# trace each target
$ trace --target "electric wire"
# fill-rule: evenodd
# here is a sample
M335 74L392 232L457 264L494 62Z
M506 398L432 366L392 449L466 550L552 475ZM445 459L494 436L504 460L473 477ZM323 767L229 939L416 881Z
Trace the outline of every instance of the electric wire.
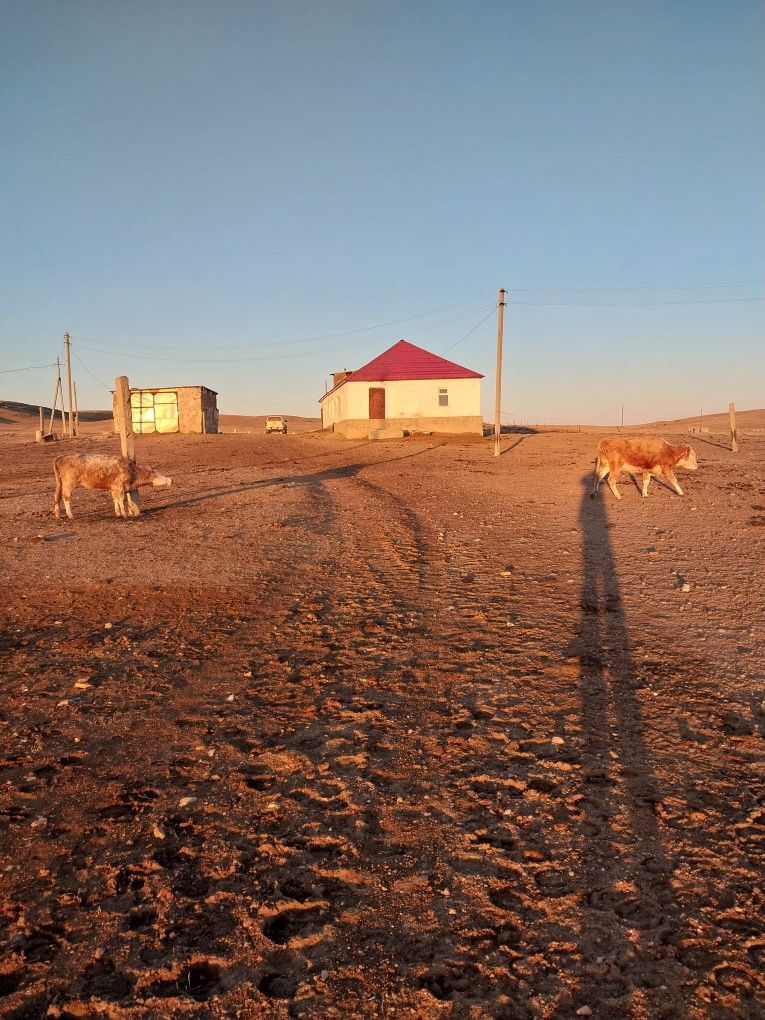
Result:
M54 368L56 363L51 364L32 366L28 366L17 368L0 370L0 374L8 374L17 372L21 372Z
M218 365L283 360L320 355L386 342L380 336L337 346L316 348L306 351L297 351L284 354L254 355L238 358L182 358L159 355L138 354L131 351L127 353L123 348L112 350L104 346L79 342L80 349L90 350L112 355L117 354L132 359L188 364L213 364ZM453 323L474 314L469 312L424 325L423 330L429 330ZM492 306L487 315L491 314L495 306Z
M105 389L111 393L112 389L97 376L93 373L79 356L73 349L72 353L76 359L89 375Z
M495 304L489 311L480 321L452 345L442 352L442 356L448 353L458 346L459 344L477 330L495 311L497 306Z

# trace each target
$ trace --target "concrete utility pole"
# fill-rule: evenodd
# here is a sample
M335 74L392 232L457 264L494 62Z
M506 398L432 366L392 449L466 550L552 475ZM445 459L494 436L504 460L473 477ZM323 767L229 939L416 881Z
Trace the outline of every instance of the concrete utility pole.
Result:
M500 454L501 416L501 390L502 368L503 324L504 317L505 297L505 289L499 289L498 312L497 355L495 393L495 432L494 455L497 458Z
M64 340L66 355L66 366L68 385L68 404L69 408L68 417L68 432L69 438L75 437L73 403L73 396L70 352L70 336L67 331L64 335Z

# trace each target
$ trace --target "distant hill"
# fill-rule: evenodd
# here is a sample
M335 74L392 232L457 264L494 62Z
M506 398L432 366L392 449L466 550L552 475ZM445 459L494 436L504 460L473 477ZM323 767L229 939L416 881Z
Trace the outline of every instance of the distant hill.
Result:
M21 402L0 400L0 417L2 411L9 411L19 418L30 417L38 420L39 414L39 405L32 405ZM81 410L78 415L81 422L92 422L112 419L112 410ZM48 419L51 413L51 408L43 405L43 413Z

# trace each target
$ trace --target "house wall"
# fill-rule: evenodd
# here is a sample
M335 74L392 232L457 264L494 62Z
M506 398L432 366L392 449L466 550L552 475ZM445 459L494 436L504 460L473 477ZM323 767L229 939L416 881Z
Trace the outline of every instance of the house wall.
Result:
M480 378L469 379L399 380L383 382L346 381L335 393L326 395L321 402L324 427L352 423L354 427L369 422L369 389L374 388L385 388L385 422L406 429L428 431L473 432L482 434L482 418L480 408ZM439 391L442 387L447 390L448 404L444 406L439 405Z

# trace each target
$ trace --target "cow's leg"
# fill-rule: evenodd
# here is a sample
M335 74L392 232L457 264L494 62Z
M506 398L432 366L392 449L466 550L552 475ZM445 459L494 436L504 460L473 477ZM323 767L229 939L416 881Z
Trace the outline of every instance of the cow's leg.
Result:
M592 493L592 497L598 494L600 484L609 472L609 467L607 462L603 462L599 459L598 459L595 470L595 485Z
M62 496L62 485L60 477L56 473L56 481L53 512L56 519L60 519L60 508Z
M110 491L113 499L116 517L126 517L127 515L125 504L125 490L120 486L116 486Z
M127 490L127 496L128 514L131 516L136 517L140 515L140 505L138 491L136 490Z
M619 500L622 498L617 486L617 482L623 465L620 461L610 465L609 466L607 483L613 494Z
M683 491L679 485L673 470L670 468L664 468L664 474L667 480L678 495L683 495Z
M68 486L64 483L62 486L62 495L65 511L68 518L72 520L73 515L71 507L71 496L74 486L72 485Z
M652 476L650 472L644 471L642 474L642 496L647 498L649 484Z

